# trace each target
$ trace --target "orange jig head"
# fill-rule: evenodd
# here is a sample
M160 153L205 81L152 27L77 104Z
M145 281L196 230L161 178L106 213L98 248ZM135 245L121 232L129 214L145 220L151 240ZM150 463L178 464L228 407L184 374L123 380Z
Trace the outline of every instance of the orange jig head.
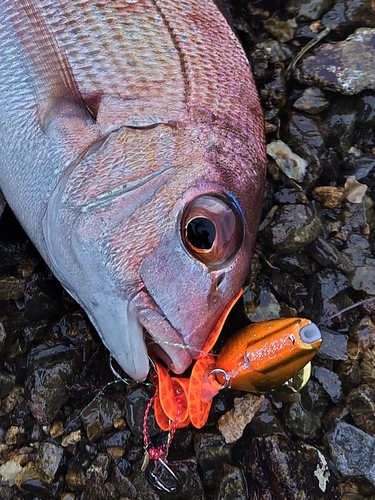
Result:
M287 318L267 321L251 325L240 330L228 340L219 354L215 368L224 370L230 376L230 387L234 389L251 392L265 392L281 385L302 369L314 356L319 348L322 341L321 335L317 326L309 320L298 318ZM222 375L217 375L218 380L222 383Z

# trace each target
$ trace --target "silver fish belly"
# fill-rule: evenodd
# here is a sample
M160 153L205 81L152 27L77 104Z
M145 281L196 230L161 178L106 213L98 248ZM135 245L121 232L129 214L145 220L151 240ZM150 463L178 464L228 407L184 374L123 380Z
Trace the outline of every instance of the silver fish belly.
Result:
M149 371L148 348L155 350L177 374L185 371L246 279L260 216L265 172L263 117L251 72L242 48L226 19L212 0L76 0L3 0L0 10L0 188L23 227L63 286L84 308L111 354L129 375L142 381Z

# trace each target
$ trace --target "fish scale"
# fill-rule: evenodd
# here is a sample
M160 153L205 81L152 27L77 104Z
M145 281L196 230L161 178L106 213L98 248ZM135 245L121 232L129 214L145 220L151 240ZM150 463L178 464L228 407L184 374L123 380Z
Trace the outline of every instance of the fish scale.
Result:
M185 371L239 291L248 271L260 216L265 173L263 116L248 61L229 23L212 0L137 0L129 1L3 0L0 16L0 187L7 201L54 274L87 313L109 351L129 375L142 381L149 371L148 349L156 351L177 374ZM191 242L190 230L196 223L210 223L215 232L209 248L202 252L199 233Z

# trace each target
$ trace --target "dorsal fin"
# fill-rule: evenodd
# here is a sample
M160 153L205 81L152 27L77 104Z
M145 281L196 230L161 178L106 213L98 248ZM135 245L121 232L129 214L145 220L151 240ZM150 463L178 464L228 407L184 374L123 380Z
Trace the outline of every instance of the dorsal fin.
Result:
M90 119L90 115L80 94L69 64L65 55L47 25L40 10L35 4L33 0L6 0L15 31L24 49L26 56L30 61L30 69L33 74L32 82L38 104L41 125L43 129L48 128L49 123L57 117L61 117L65 114L71 117L78 117L86 121Z

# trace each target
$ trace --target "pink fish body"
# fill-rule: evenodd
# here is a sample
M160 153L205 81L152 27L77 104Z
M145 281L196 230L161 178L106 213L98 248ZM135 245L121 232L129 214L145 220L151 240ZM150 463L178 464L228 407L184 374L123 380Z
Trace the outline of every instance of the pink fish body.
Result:
M0 187L12 209L59 281L86 311L109 351L130 376L143 380L149 371L146 337L159 346L159 352L178 374L186 369L241 286L248 271L260 215L265 171L263 116L247 59L226 18L212 0L2 0L0 14Z

